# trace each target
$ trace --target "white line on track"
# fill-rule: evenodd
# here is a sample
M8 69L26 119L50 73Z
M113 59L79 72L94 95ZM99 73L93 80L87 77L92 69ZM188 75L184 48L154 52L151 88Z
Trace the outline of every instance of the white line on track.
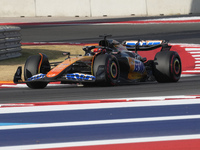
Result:
M174 46L178 45L178 46L186 48L184 47L189 47L195 48L195 49L200 47L200 44L184 43L169 43L170 45L174 45ZM187 48L188 49L190 48Z
M200 70L185 70L187 71L182 71L185 72L196 73L200 73Z
M191 74L193 73L189 74L182 74L181 77L187 77L198 76L197 74ZM183 70L183 72L184 72L184 71Z
M158 100L173 99L187 99L185 98L189 99L193 99L191 98L195 99L199 96L196 95L177 95L173 96L162 96L148 97L139 97L131 98L127 98L125 99L132 100Z
M173 18L168 18L154 19L146 19L149 21L176 21L183 20L181 21L188 20L199 20L200 18L200 17L177 17Z
M4 84L2 85L1 86L1 87L5 87L16 88L26 88L29 87L25 84L13 84L15 85L8 84Z
M200 54L200 51L196 51L194 52L188 52L191 54Z
M29 87L25 84L13 84L15 85L8 84L4 84L2 85L1 86L1 87L5 87L16 88L27 88ZM67 86L75 86L77 85L65 84L48 84L47 87L61 86L64 86L62 87Z
M147 101L135 102L127 102L130 100L137 100L142 99L140 100L145 100L144 98L125 98L123 99L128 101L126 102L121 102L109 103L81 104L62 105L44 106L24 107L7 107L3 108L3 106L6 104L1 104L0 107L2 106L2 108L0 108L0 114L17 113L39 112L54 111L59 111L76 110L95 109L100 109L117 108L136 107L156 106L178 105L191 104L200 104L200 98L193 99L195 98L192 97L186 96L187 99L180 100L162 100L163 97L159 97L160 99L159 101L158 97L154 99L150 97L148 97L146 99ZM149 98L150 101L149 102L148 99ZM151 101L152 100L156 100L155 101Z
M186 51L200 51L200 48L185 48Z
M133 138L119 139L101 140L86 141L76 142L55 143L47 144L40 144L26 145L12 146L0 147L0 150L23 150L40 149L57 148L70 147L87 146L103 145L118 144L125 144L134 143L151 142L157 142L166 141L183 140L191 140L200 139L200 134L192 134L190 135L186 135L168 136L148 137L142 138Z
M11 125L1 126L0 130L4 130L21 129L38 128L58 127L76 126L90 125L111 124L126 123L143 122L161 121L179 120L190 119L200 119L200 115L183 115L181 116L173 116L157 117L153 117L139 118L121 119L102 120L92 121L79 121L69 122L51 123L47 123L35 124L17 125Z
M200 55L192 55L192 57L200 57Z

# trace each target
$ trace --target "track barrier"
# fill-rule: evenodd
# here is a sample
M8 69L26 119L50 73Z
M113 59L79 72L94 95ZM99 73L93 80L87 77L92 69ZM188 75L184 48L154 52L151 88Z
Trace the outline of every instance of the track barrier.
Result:
M0 60L8 59L9 58L13 58L21 56L21 52L20 54L21 49L21 45L20 40L21 42L21 37L20 32L21 28L16 26L0 26Z
M53 0L1 0L0 11L0 16L3 17L44 17L42 16L49 17L58 17L62 16L73 17L92 17L123 16L150 16L177 15L192 14L196 14L200 13L200 0L124 0L122 1L118 0L119 1L110 0Z

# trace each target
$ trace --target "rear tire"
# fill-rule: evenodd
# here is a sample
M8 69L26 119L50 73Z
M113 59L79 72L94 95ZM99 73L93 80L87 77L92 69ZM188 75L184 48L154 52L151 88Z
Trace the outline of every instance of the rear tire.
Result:
M177 52L173 51L161 51L156 54L154 61L153 74L158 82L164 83L165 82L176 82L180 79L181 73L181 67L182 69L181 61L180 57Z
M119 80L120 74L120 69L118 61L116 57L112 55L106 54L101 54L97 56L96 57L94 61L93 68L93 73L96 78L96 83L99 85L109 85L107 86L113 85L117 85Z
M45 74L50 70L50 66L47 56L43 54L39 55L37 55L31 56L27 59L24 67L24 79L26 80L34 75L41 73ZM45 88L47 86L48 82L33 82L35 81L26 83L28 87L34 89L38 89Z

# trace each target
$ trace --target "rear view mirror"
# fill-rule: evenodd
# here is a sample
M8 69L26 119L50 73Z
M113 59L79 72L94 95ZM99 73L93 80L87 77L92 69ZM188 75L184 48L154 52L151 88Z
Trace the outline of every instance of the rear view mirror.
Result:
M63 52L62 55L64 56L68 56L69 59L70 57L70 52Z

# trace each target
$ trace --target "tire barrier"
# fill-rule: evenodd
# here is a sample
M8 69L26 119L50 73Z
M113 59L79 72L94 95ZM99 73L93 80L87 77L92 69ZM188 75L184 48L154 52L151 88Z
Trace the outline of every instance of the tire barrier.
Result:
M21 28L16 26L0 26L0 60L8 59L9 58L13 58L21 56L21 52L20 54L21 49L21 45L20 40L21 42L21 37L20 32Z

